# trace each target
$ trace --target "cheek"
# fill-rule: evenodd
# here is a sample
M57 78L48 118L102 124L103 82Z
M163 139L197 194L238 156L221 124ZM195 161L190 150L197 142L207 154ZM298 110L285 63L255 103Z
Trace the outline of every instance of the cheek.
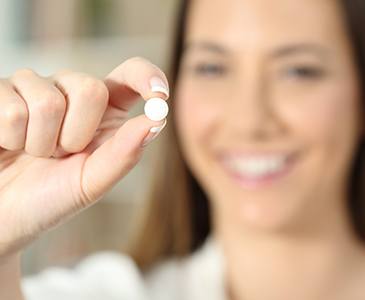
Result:
M306 95L304 99L295 99L290 105L282 105L281 112L283 119L287 121L289 125L297 136L304 139L304 141L321 144L326 144L331 147L336 146L353 138L356 128L357 112L358 105L357 96L352 88L344 86L340 83L338 89L331 84L312 94ZM329 150L333 151L333 148Z
M298 181L304 183L299 189L316 197L322 193L338 195L342 193L353 156L359 132L358 119L359 121L359 98L357 92L352 86L337 82L334 82L311 93L306 94L305 97L297 99L296 105L289 105L282 111L291 129L291 135L302 147L304 151L304 158L303 163L300 168L300 176L302 179Z

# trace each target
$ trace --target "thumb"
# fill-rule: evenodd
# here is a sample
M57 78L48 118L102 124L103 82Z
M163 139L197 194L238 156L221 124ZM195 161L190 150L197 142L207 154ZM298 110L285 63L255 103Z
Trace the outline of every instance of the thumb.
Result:
M140 158L147 140L150 141L160 133L166 123L165 119L158 122L149 120L145 115L140 115L125 122L118 130L113 137L109 139L95 150L87 159L84 164L81 177L82 200L84 204L88 204L94 202L110 189L136 165Z

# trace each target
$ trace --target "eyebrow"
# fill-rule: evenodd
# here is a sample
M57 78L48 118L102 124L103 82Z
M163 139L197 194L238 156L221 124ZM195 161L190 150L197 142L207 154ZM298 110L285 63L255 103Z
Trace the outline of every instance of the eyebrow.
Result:
M226 54L230 51L224 47L217 43L206 41L202 41L200 42L188 42L184 45L183 50L183 52L187 52L189 50L196 50L212 52L218 54Z
M328 57L329 56L329 52L327 48L321 45L313 43L301 43L297 44L289 45L282 47L281 47L274 51L271 55L271 57L276 58L284 57L303 53L311 53L316 55L319 56L324 59Z
M270 55L272 58L278 58L305 53L311 53L319 56L324 59L328 57L329 53L328 49L320 44L312 43L297 43L299 44L286 45L281 47L277 47ZM218 43L207 41L202 41L200 42L187 42L183 48L183 52L190 50L195 50L206 51L222 55L230 53L229 49L226 48Z

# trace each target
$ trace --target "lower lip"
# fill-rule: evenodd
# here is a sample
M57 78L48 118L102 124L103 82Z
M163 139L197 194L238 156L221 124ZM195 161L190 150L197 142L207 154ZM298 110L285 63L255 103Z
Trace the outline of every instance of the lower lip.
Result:
M225 166L225 169L231 178L242 187L246 189L257 189L264 188L279 182L282 179L293 169L294 161L293 159L289 159L285 164L283 168L276 172L259 177L248 177L233 171Z

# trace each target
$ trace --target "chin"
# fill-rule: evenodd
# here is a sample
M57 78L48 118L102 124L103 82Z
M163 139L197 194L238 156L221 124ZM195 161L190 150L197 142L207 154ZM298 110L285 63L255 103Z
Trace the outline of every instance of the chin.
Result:
M308 218L308 203L292 196L278 193L275 196L270 193L258 196L259 195L251 196L225 193L222 189L220 196L214 197L217 215L228 224L233 227L242 229L242 232L250 232L278 234L293 232L297 233L302 224L306 224L305 219Z
M288 207L278 206L273 207L268 205L259 205L256 203L245 203L235 210L240 223L249 230L256 230L274 233L275 232L277 233L291 231L298 219L291 211Z

